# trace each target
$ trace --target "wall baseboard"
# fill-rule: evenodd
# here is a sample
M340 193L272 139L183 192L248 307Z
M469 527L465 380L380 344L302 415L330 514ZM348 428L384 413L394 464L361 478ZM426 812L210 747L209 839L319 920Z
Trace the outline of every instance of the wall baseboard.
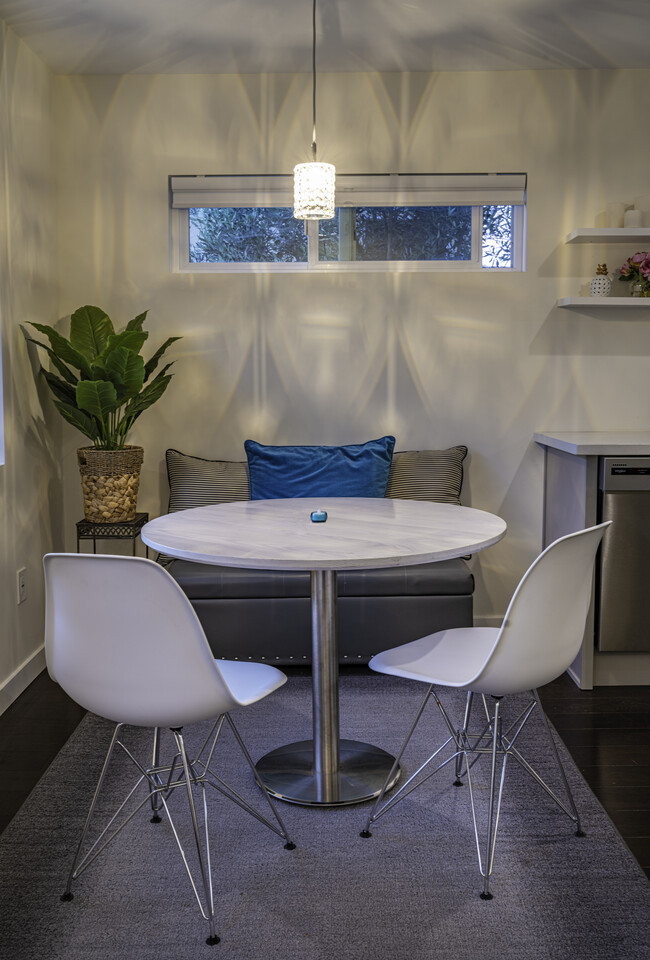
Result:
M587 687L582 685L582 678L579 671L576 670L573 664L567 669L566 672L576 685L580 689L592 689L592 687Z
M46 666L44 648L42 644L38 649L17 668L0 686L0 715L4 712L42 671Z

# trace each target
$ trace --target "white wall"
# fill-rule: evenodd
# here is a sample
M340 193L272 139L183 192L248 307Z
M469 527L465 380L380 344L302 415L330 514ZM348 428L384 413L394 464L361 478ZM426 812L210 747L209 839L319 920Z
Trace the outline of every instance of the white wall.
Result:
M63 527L60 474L60 426L49 413L45 424L31 360L18 324L30 320L53 323L58 314L55 281L54 177L52 139L52 76L40 60L0 22L0 306L0 327L4 389L5 462L0 471L0 713L42 668L43 616L42 556L57 541L61 544ZM16 603L16 572L19 567L27 567L27 600L18 607Z
M180 76L58 77L55 88L59 200L60 317L86 302L103 306L118 325L148 307L153 341L181 333L185 338L170 351L178 360L169 393L141 418L131 440L146 446L140 506L155 515L165 509L164 451L169 445L196 455L241 459L247 436L266 442L358 442L392 431L402 449L465 443L471 448L464 502L501 514L509 524L507 539L480 557L475 610L479 618L502 614L511 589L541 545L542 453L530 439L536 429L646 428L650 396L650 314L582 315L553 308L556 297L583 292L603 250L562 245L569 229L600 224L607 200L631 200L647 191L650 129L639 108L639 93L648 87L649 71L548 71L425 75L323 75L319 82L319 153L343 172L527 172L528 178L527 270L523 274L235 275L190 276L170 273L167 177L171 174L290 172L295 161L307 158L310 139L310 78L306 76ZM82 437L65 427L63 449L65 544L72 549L75 522L82 514L75 451ZM606 251L610 270L635 251L619 245Z

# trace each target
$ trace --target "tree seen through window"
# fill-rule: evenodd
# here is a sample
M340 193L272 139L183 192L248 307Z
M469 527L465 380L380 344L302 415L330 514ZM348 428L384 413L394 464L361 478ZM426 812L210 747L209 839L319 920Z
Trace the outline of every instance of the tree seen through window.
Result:
M308 262L308 247L303 222L293 218L293 208L277 207L250 207L194 208L189 209L190 262L198 263L273 262Z

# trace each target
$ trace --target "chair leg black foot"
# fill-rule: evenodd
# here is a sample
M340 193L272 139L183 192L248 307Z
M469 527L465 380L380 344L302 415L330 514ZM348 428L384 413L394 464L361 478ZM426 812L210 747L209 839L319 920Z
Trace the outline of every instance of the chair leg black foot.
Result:
M60 900L63 902L67 902L72 901L74 897L73 896L72 892L68 891L61 895Z
M162 822L162 818L157 814L155 814L150 818L150 822L155 824L160 823Z
M493 895L492 894L488 892L488 893L481 892L480 895L480 899L488 901L493 899Z
M371 831L365 829L360 832L360 836L364 838L368 838L372 836L372 835Z
M212 936L212 935L207 938L206 939L206 944L211 945L215 945L219 943L220 939L218 935Z
M292 850L296 849L296 844L291 841L289 841L284 845L284 849L288 850Z
M464 785L463 781L459 779L456 779L453 783L454 786L456 787L460 787Z
M575 836L578 837L585 837L586 833L580 828L578 828L575 832Z

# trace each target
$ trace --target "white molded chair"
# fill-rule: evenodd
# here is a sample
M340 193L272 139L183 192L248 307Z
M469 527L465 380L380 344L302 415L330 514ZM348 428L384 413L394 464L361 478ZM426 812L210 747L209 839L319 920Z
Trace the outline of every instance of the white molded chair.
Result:
M469 627L444 630L381 653L370 660L369 667L378 672L422 681L430 685L384 786L360 835L369 838L371 824L444 766L455 760L456 786L462 786L461 774L467 775L480 871L484 881L481 899L491 899L490 884L501 801L508 757L515 759L575 823L577 836L583 836L579 816L536 688L560 676L574 660L581 646L592 593L594 563L599 544L610 521L560 538L544 550L527 571L515 591L500 628ZM400 760L431 695L442 712L450 736L382 807L387 786L394 778ZM536 706L542 718L569 803L561 801L514 745ZM481 755L491 756L490 791L484 861L482 857L471 769ZM441 686L468 690L462 725L455 727L433 688ZM502 697L528 691L532 697L515 721L504 731L501 713ZM477 694L482 701L478 731L469 731L473 703ZM428 767L450 743L452 754L432 769ZM497 799L496 794L497 756L503 758ZM488 697L492 699L493 711L488 710Z
M220 942L216 933L205 792L207 784L240 806L284 839L287 850L295 847L258 776L250 756L230 716L231 709L252 705L283 685L287 677L271 665L249 662L215 661L198 618L185 594L163 567L148 559L107 555L51 554L44 556L46 596L45 650L48 670L52 678L80 705L116 724L62 899L72 900L71 884L145 804L151 804L155 824L165 809L203 917L209 922L208 944ZM213 772L213 753L225 720L230 727L277 822L272 823ZM113 752L119 745L138 770L138 781L84 856L80 855ZM203 904L170 812L167 798L180 786L187 795L205 904ZM124 724L154 728L152 764L138 761L119 736ZM196 760L188 761L182 730L189 723L216 720ZM160 765L160 728L170 727L176 745L172 762ZM203 838L199 829L193 789L199 787L203 802ZM142 784L144 796L127 815L126 806Z

